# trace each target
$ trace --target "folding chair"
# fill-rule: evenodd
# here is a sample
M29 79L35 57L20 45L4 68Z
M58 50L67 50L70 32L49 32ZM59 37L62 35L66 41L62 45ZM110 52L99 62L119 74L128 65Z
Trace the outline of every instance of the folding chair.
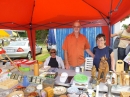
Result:
M85 60L85 70L91 70L93 65L93 58L91 57L86 57Z

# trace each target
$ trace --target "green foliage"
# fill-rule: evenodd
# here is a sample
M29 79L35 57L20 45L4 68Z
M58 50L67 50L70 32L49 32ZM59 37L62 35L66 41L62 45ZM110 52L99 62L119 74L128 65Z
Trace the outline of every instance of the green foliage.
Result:
M36 33L36 39L37 41L41 41L44 42L46 38L46 37L48 34L49 30L48 29L46 30L37 30Z
M41 61L45 61L47 57L48 58L50 56L49 53L45 53L45 54L40 55L36 57L36 60Z
M27 32L18 32L19 36L22 37L27 37Z
M48 53L46 45L42 44L42 54L36 56L36 60L41 61L45 61L46 58L50 56L50 54ZM38 45L40 45L39 43Z
M125 29L127 29L128 25L124 24L121 26Z

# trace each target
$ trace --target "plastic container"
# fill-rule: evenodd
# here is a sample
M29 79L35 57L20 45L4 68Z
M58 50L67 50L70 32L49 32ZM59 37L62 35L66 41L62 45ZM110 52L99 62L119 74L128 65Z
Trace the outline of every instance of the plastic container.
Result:
M47 79L43 81L42 86L43 84L43 88L50 87L52 87L53 89L55 80L51 78L47 78Z
M28 67L19 67L20 70L26 72L30 71L30 68Z

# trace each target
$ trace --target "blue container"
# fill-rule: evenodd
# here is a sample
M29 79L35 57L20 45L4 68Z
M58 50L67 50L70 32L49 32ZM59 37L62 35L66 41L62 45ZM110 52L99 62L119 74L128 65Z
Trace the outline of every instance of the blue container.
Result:
M25 76L23 77L23 81L22 85L25 87L26 87L30 84L27 76Z

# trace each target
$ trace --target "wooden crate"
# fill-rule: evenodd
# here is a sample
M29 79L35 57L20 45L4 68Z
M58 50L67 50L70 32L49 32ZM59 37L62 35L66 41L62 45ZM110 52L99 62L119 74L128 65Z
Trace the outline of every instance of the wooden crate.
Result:
M120 97L130 97L130 92L121 92L120 95Z

